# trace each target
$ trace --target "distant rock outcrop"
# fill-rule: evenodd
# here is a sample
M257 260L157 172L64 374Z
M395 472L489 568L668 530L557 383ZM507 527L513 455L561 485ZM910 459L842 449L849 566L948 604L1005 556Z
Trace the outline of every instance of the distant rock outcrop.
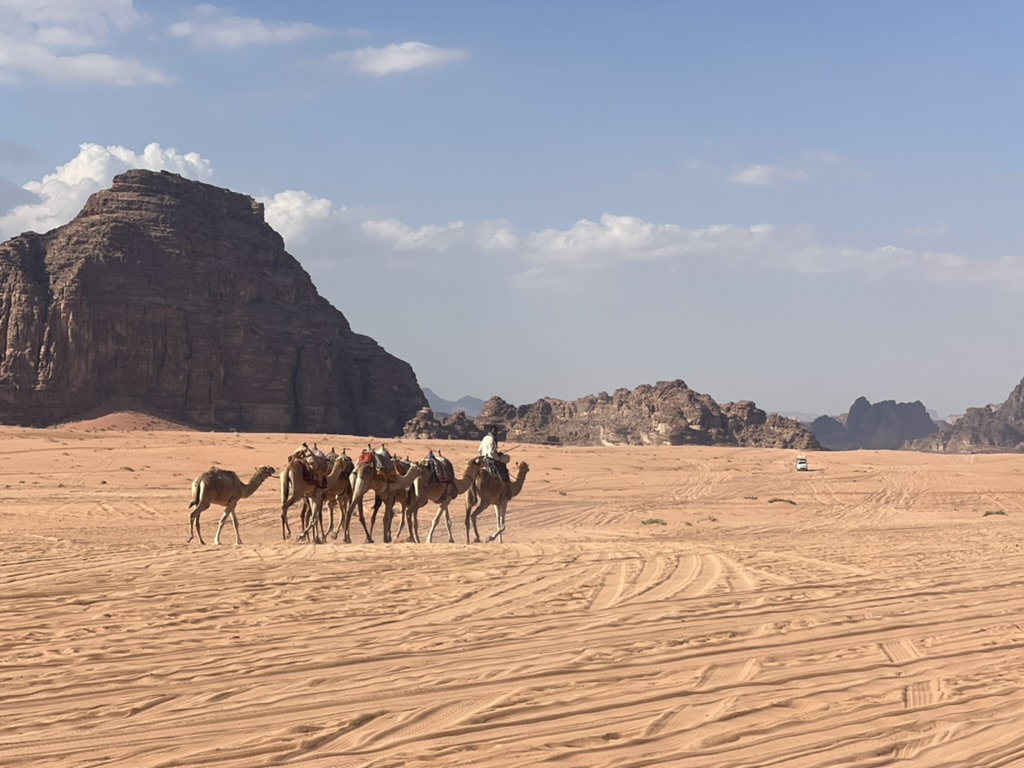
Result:
M813 433L823 447L833 450L872 449L898 449L906 447L907 442L937 433L939 429L921 402L900 403L890 400L871 404L865 397L860 397L854 403L843 421L832 417L824 416L815 419L811 426Z
M476 425L463 411L458 411L440 421L429 406L421 409L404 427L403 436L410 439L440 439L477 440L483 438L483 430Z
M682 380L640 386L633 390L621 389L612 394L602 393L572 401L544 398L531 405L515 406L496 396L486 401L475 423L479 437L488 424L498 424L504 441L566 445L593 445L612 444L635 445L728 445L790 448L807 450L820 448L812 433L794 420L767 414L748 401L719 405L709 396L692 391ZM441 437L445 432L419 429L426 436Z
M951 425L950 429L913 443L911 447L918 450L951 453L1002 452L1024 452L1024 379L1012 391L1005 402L1000 405L970 408Z
M115 177L111 189L95 193L73 221L46 234L26 233L0 245L0 423L46 426L109 406L127 406L204 428L396 435L426 401L410 366L384 351L372 338L353 333L344 315L319 296L308 274L284 248L283 240L264 220L263 206L249 197L165 172L132 170Z

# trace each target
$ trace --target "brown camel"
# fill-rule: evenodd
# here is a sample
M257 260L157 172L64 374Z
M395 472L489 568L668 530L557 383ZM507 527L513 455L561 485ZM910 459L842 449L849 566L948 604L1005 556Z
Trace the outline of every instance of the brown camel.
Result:
M502 543L508 501L521 492L529 468L526 462L522 462L517 465L517 474L514 481L506 482L482 470L477 476L471 491L467 497L466 518L467 544L470 543L470 525L475 536L474 542L479 543L480 537L477 528L477 517L486 507L495 506L498 527L495 533L488 537L487 542L491 542L497 539Z
M256 467L255 473L248 483L243 484L235 472L213 467L193 481L189 520L190 530L188 542L197 536L201 544L205 544L200 532L200 514L213 504L226 507L219 522L214 541L216 545L220 545L220 535L225 522L230 517L236 536L236 544L242 544L240 536L235 508L239 500L251 496L267 478L274 474L275 470L272 466L265 465Z
M472 487L480 469L477 459L473 459L468 462L461 478L453 476L450 462L444 457L438 455L437 460L447 463L450 475L454 479L450 482L439 482L426 463L424 472L415 482L413 488L413 500L405 516L409 520L410 534L410 541L420 542L418 523L418 513L429 501L440 505L432 521L428 534L428 544L431 540L438 523L443 515L449 536L449 543L454 543L448 506L452 501Z
M328 495L327 489L338 482L340 476L344 474L346 478L351 468L351 459L343 453L334 457L325 477L312 471L306 461L293 454L281 476L281 503L282 538L287 539L292 535L287 516L289 508L295 503L302 502L301 524L303 529L298 539L303 539L317 523L321 527L321 541L324 534L322 527L322 506Z
M323 500L327 503L329 511L329 525L323 538L334 530L336 508L343 512L347 507L351 498L352 488L351 474L354 468L354 464L351 458L343 450L342 454L335 457L330 471L327 477L327 482L323 495ZM305 504L309 504L307 499Z
M372 517L370 529L366 525L363 506L363 499L368 491L373 490L376 496L381 498L385 508L383 521L385 542L391 542L390 530L393 514L393 507L397 497L407 491L423 471L423 466L412 462L404 474L393 478L379 475L372 463L359 463L352 474L352 497L342 519L338 532L344 532L344 543L351 543L350 532L350 524L353 511L358 509L360 521L366 535L368 543L372 543ZM333 535L337 539L338 531Z

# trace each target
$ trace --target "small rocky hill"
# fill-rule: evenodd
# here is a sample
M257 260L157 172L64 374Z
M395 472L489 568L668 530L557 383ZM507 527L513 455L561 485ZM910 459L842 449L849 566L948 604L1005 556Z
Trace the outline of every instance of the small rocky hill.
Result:
M914 442L910 447L919 450L950 453L1004 452L1024 452L1024 379L1011 392L1005 402L1000 405L970 408L952 424L948 430Z
M47 426L98 410L128 407L200 427L257 431L312 431L395 436L426 401L410 365L384 351L372 338L353 333L345 316L319 295L303 267L285 251L282 239L264 220L263 206L249 197L169 173L134 170L116 176L110 189L95 193L73 221L46 234L26 233L0 245L0 423Z
M854 402L843 420L823 415L812 422L811 429L822 446L832 450L875 449L903 449L908 442L937 433L940 427L934 422L921 402L900 403L890 400L872 404L862 396Z
M503 441L571 445L718 445L773 447L807 450L820 448L813 434L795 420L764 412L748 401L719 405L710 396L693 391L681 380L640 386L633 390L619 389L610 395L604 392L572 401L544 398L531 405L513 406L497 396L487 400L475 421L476 434L459 436L463 439L479 438L488 424L499 424ZM431 412L421 411L417 419L406 425L405 436L439 438L455 437L446 420L440 423ZM464 414L458 424L465 429Z

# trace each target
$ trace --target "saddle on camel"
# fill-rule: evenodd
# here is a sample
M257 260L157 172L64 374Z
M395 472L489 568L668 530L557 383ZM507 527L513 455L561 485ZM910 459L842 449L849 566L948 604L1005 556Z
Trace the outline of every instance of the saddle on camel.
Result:
M451 462L438 451L436 455L431 450L426 458L426 461L431 473L431 481L447 485L453 484L455 479L454 468Z
M328 475L333 462L337 455L332 447L330 454L324 454L314 443L314 447L310 448L307 443L303 443L301 447L288 457L288 462L298 461L302 469L303 479L306 483L321 489L326 488Z
M396 480L401 473L395 459L391 455L383 444L379 449L374 450L369 446L361 452L358 463L359 465L371 464L379 478L390 480Z

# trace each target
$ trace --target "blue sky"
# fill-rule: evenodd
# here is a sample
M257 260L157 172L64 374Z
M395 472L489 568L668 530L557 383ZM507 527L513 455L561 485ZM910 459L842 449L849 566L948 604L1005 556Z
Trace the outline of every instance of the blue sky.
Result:
M0 239L59 226L74 217L88 196L130 166L166 169L257 197L292 253L354 327L412 365L421 384L447 398L500 396L519 405L547 396L565 399L678 377L721 402L750 398L769 411L840 414L857 398L919 400L942 416L1003 399L1024 375L1018 335L1024 279L1022 101L1024 5L1010 2L445 2L248 2L231 5L115 0L0 1Z

